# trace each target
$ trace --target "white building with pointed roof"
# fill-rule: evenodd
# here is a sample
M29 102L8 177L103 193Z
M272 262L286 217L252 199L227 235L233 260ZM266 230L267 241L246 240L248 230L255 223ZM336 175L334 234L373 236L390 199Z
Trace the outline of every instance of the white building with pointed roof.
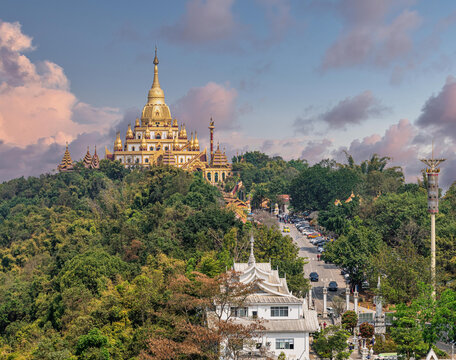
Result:
M277 357L282 351L288 359L309 359L309 335L319 330L319 326L316 311L308 309L307 304L304 299L294 296L288 289L286 278L280 278L278 269L273 270L270 263L256 263L253 251L254 240L252 236L251 241L251 250L248 263L234 263L233 270L238 273L240 282L247 284L256 281L255 292L246 298L245 307L241 308L230 307L230 315L226 314L226 318L230 317L236 321L247 324L254 319L261 319L261 325L265 328L262 332L262 337L256 340L255 348L246 349L246 358L253 357L262 352L273 354Z

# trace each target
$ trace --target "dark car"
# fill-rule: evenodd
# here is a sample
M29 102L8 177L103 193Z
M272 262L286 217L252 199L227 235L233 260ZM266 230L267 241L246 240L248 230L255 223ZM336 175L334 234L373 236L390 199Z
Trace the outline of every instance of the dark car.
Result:
M318 273L314 272L311 272L309 275L309 277L310 281L314 282L318 282L319 278L319 277Z
M338 285L336 281L331 281L328 286L328 290L331 291L337 291L338 289Z

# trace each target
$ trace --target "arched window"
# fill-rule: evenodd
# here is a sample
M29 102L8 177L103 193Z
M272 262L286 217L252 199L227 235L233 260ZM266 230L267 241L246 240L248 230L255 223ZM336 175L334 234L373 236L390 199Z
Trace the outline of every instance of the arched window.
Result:
M149 161L149 159L147 158L145 158L145 163L148 163Z
M225 172L223 172L222 175L222 179L224 182L225 179L225 175L226 177Z
M214 175L214 181L217 182L219 181L219 174L216 172Z
M168 146L165 146L164 150L167 151L168 150Z
M157 132L156 135L156 139L161 139L161 135L160 132Z
M135 147L133 145L132 147L132 151L135 151Z
M153 146L151 146L149 150L152 151L154 150Z
M135 161L135 163L139 163L139 158L136 158Z
M211 173L207 173L207 177L208 181L211 181Z

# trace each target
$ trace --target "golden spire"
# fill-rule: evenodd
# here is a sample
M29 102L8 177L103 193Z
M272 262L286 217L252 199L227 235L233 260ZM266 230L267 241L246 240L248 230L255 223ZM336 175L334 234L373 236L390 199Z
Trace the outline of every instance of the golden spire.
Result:
M185 126L185 123L183 123L181 127L181 136L182 138L187 139L187 134Z
M149 124L146 125L146 129L144 135L144 136L146 139L150 139L150 133Z
M147 150L147 143L144 135L141 140L140 149L141 150L145 150L143 151Z
M195 135L194 142L193 147L194 145L194 150L199 150L199 142L197 138L197 133L195 130Z
M140 123L139 118L136 118L135 123L135 127L139 127L140 125Z
M120 136L120 132L117 132L116 140L115 141L114 146L114 150L117 151L122 151L122 142Z
M126 135L126 139L133 139L134 137L131 127L131 124L128 124L128 127Z
M172 146L173 150L178 150L178 136L174 136L173 140L173 144Z
M194 144L193 132L191 132L191 136L190 145L189 149L192 150L193 150Z
M155 47L155 57L153 62L154 64L154 76L153 83L148 95L148 103L161 104L165 104L164 93L160 86L160 85L158 77L158 65L159 63L157 55L157 47Z

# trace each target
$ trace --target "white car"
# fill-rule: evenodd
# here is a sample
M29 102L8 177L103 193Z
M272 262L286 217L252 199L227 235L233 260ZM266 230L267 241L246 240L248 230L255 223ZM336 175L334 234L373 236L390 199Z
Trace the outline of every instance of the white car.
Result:
M324 252L324 248L322 247L318 247L318 251L319 253L323 253Z

